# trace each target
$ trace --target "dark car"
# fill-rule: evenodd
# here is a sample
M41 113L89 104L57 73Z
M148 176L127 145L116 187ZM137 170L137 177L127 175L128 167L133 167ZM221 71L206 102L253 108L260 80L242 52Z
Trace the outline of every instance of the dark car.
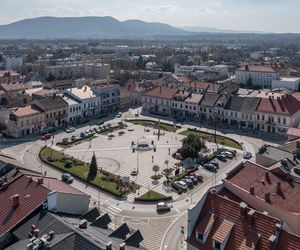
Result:
M226 150L226 151L231 153L233 156L234 157L236 157L237 153L237 151L235 150Z
M215 165L218 169L219 167L219 163L215 161L212 161L208 163Z
M69 173L63 173L62 176L62 181L66 182L65 183L69 184L73 183L74 179Z
M223 154L219 154L218 156L217 154L217 159L221 161L226 162L227 161L227 157Z
M215 165L208 163L206 164L204 164L203 167L207 170L211 172L217 172L217 167Z
M47 140L51 138L51 134L45 134L41 136L41 140Z

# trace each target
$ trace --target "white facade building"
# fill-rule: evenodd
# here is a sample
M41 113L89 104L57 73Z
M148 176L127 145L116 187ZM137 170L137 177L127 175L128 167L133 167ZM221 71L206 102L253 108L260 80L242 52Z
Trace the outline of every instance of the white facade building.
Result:
M289 90L296 91L297 91L299 86L300 80L300 78L292 77L283 77L278 80L273 80L272 83L272 88L285 88Z
M228 67L227 65L223 65L205 66L197 65L187 66L183 66L176 64L175 65L175 75L187 75L195 71L202 71L212 73L216 73L223 76L228 74Z
M271 66L259 65L246 65L235 71L237 72L236 73L236 81L239 83L244 84L248 84L250 80L251 81L253 85L265 87L271 87L273 79L274 80L279 80L280 78L279 73L274 70Z

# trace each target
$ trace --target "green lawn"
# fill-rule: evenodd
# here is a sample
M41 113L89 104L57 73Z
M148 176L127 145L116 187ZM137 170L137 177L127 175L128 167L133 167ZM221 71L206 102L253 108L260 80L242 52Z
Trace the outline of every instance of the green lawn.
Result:
M223 136L217 135L216 140L217 138L217 143L220 145L222 145L238 149L242 149L240 144L236 141L227 137ZM188 130L186 130L182 132L179 134L186 136L189 134L193 134L201 136L204 139L210 142L214 142L215 140L214 134L209 133L200 131Z
M100 177L102 177L100 173L96 176L94 180L87 180L87 177L89 169L89 165L86 163L69 156L64 155L60 152L47 147L44 147L40 152L40 158L46 163L50 165L58 168L65 172L67 172L73 175L78 177L83 180L93 184L109 192L119 196L123 195L119 189L117 189L117 183L113 181L104 180ZM73 162L72 167L68 168L65 167L65 161L69 160ZM138 188L136 184L132 184L133 190ZM113 177L111 178L117 178L113 174L106 172Z
M137 201L157 201L170 200L173 198L170 196L166 196L157 192L151 190L146 193L140 196L135 199Z
M136 125L149 126L156 128L157 128L158 124L158 122L149 120L129 120L128 122L132 123ZM174 127L173 125L165 123L160 123L160 128L165 131L170 132L177 132L175 131L181 127L178 126Z

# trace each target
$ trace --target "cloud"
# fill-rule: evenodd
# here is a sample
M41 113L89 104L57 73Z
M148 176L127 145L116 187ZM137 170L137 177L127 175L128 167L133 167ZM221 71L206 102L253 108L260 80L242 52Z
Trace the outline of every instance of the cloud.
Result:
M141 9L142 11L151 12L174 12L178 10L178 6L176 5L164 5L160 6L148 6L144 7Z

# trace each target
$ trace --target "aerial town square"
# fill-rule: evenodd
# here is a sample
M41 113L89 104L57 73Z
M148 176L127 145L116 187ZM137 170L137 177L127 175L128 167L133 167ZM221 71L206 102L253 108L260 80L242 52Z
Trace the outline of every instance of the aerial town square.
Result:
M236 250L245 249L300 250L300 29L297 21L300 4L297 0L278 1L186 0L135 1L121 0L106 1L30 0L2 0L0 11L0 250L83 250L141 250Z

